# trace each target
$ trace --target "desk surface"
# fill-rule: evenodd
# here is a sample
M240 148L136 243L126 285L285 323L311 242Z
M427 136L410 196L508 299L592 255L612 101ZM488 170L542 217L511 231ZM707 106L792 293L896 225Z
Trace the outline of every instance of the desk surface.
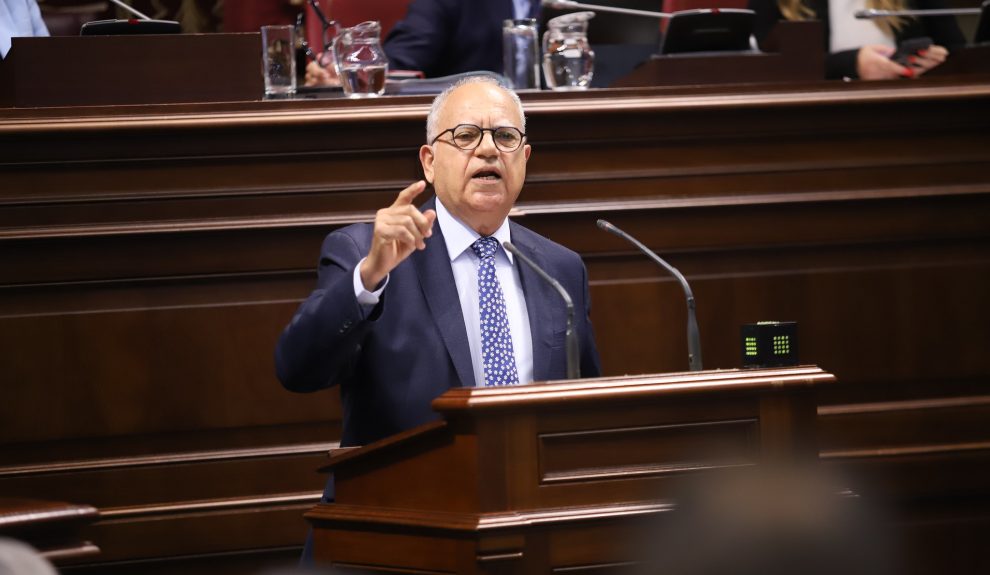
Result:
M592 89L584 92L533 91L519 93L528 114L599 111L607 112L655 109L766 105L873 102L883 100L951 99L981 97L990 92L987 76L924 78L912 81L858 82L825 81L809 83L745 84L730 85ZM257 116L279 116L285 119L293 113L310 116L349 117L372 120L384 115L400 117L425 115L434 96L384 96L380 98L353 100L304 94L292 99L168 104L28 108L0 107L0 120L6 121L131 116L174 116L178 122L196 115Z

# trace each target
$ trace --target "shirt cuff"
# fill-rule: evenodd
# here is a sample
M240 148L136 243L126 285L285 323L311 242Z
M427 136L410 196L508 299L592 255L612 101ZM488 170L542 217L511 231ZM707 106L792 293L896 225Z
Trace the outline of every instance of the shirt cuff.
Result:
M363 306L372 307L379 303L381 295L388 283L390 275L386 275L385 279L378 285L376 291L369 291L365 288L361 279L360 272L361 266L366 258L362 258L355 268L353 276L353 287L356 298L359 304Z

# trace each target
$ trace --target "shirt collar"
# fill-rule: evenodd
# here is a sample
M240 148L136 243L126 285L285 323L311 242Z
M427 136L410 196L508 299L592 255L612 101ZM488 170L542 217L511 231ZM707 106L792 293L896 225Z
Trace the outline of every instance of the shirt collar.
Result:
M481 237L477 232L450 213L443 204L438 196L436 203L437 221L444 238L450 260L454 260L471 247L474 242ZM511 241L509 221L506 217L501 225L492 236L496 238L501 246L506 241ZM510 263L514 265L513 255L503 248L501 251L506 255Z

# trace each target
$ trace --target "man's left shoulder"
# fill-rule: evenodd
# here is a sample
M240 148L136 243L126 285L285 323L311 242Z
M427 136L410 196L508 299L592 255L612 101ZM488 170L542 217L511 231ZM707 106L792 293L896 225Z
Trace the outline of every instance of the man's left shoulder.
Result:
M518 223L510 220L510 225L513 242L524 246L528 246L534 248L542 255L550 260L571 262L572 261L581 262L580 254L538 233L533 231Z

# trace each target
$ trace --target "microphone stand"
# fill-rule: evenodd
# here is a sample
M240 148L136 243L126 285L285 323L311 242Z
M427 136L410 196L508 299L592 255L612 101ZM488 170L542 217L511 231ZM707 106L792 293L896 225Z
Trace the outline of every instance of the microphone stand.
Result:
M103 20L83 23L79 35L138 34L168 34L181 32L180 22L167 20L156 20L152 18L120 0L110 0L113 4L137 17L135 18Z
M112 3L144 20L151 20L153 19L146 15L134 8L126 4L120 0L110 0Z
M663 19L673 17L670 13L648 11L626 8L581 3L571 0L542 0L542 6L558 9L585 9L611 13L648 17Z
M853 16L857 19L872 19L886 17L913 16L913 17L938 16L981 15L982 8L956 8L958 9L900 10L887 10L869 9L856 11Z
M695 309L695 301L692 290L683 275L675 268L643 244L625 232L603 219L598 219L597 223L598 227L626 240L636 246L641 251L672 274L678 281L685 292L687 303L687 339L689 355L689 370L694 371L702 371L700 336L697 324Z
M567 311L566 334L566 351L567 379L580 379L579 354L577 335L574 326L574 307L572 299L558 281L550 276L534 262L522 253L511 242L507 241L502 243L506 250L510 252L532 269L558 292L565 303Z

